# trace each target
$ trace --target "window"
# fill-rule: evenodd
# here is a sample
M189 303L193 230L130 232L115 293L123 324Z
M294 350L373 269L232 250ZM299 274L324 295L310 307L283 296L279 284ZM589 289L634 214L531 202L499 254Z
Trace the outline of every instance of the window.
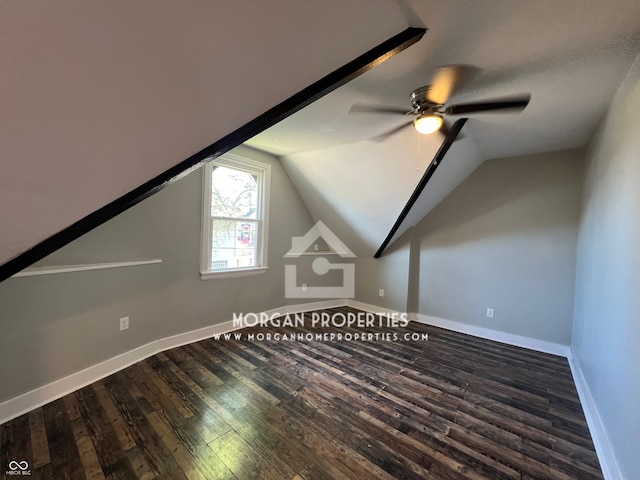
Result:
M221 278L259 273L263 273L267 268L267 254L268 208L270 173L270 166L231 154L227 154L210 162L204 168L204 198L202 232L201 278Z

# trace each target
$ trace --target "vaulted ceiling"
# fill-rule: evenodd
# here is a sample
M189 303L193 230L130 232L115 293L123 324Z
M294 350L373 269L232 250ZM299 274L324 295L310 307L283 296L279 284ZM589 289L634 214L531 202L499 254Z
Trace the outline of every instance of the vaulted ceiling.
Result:
M450 104L508 96L524 92L532 94L532 102L520 116L486 114L475 118L466 128L485 158L497 158L583 146L640 49L640 0L562 0L550 2L508 2L491 0L446 2L396 0L397 6L413 24L426 26L429 30L420 42L254 139L252 144L278 154L286 155L320 149L370 138L403 121L393 118L347 115L354 102L410 108L409 95L416 87L429 84L439 66L452 64L470 66L471 73L450 99Z
M589 2L566 0L555 2L504 2L496 1L444 2L397 2L398 6L414 24L424 24L429 30L420 42L251 140L252 146L280 155L313 216L329 225L359 255L372 255L386 237L443 137L421 136L411 127L379 144L368 140L405 122L407 118L384 115L349 115L349 110L353 104L388 105L410 109L409 93L417 87L429 84L439 65L467 65L469 73L450 100L451 104L513 96L522 93L531 93L531 102L521 114L484 114L471 116L463 130L463 138L456 141L405 222L394 236L394 240L418 221L486 159L582 147L586 143L640 49L640 1ZM449 117L449 124L459 117Z
M475 70L453 101L492 98L519 92L531 92L532 104L519 116L482 115L469 121L450 155L466 165L449 163L460 171L439 170L452 189L481 159L583 146L639 50L640 2L627 0L534 2L415 0L328 0L304 2L289 0L216 2L163 0L72 0L60 3L43 0L8 0L0 3L0 263L4 262L209 145L310 84L410 25L428 27L424 40L254 140L255 147L286 156L284 162L315 217L324 217L333 204L336 233L367 246L360 253L368 253L386 234L439 142L436 136L419 142L410 129L378 145L365 140L394 126L395 119L347 116L348 108L355 102L408 106L408 94L416 87L428 83L438 65L466 64ZM340 177L359 187L345 197L345 185L331 182ZM385 202L385 220L374 222L381 209L368 201ZM374 218L350 230L351 218ZM323 166L331 165L332 179L322 175ZM444 188L431 202L447 193Z
M290 0L214 2L207 0L108 0L72 0L61 2L45 0L11 0L0 2L0 246L0 264L129 191L233 131L319 79L407 27L407 20L393 2L362 0L328 0L305 2Z

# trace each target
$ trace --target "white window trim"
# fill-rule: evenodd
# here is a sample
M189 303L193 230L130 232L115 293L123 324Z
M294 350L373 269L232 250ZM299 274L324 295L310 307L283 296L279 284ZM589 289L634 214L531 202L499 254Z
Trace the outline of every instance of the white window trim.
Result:
M265 273L268 269L267 258L268 247L270 186L271 166L265 163L242 157L232 153L226 153L218 158L211 160L204 166L203 179L203 194L201 232L200 275L202 280L240 277ZM223 166L246 171L261 177L262 188L260 192L258 222L260 224L258 250L257 248L258 259L257 266L216 271L212 271L208 268L211 264L211 213L210 209L211 201L211 173L214 166Z

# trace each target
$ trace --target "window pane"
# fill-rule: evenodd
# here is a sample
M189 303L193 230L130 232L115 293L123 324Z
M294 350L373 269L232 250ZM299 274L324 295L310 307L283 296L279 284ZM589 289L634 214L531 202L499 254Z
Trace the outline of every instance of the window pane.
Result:
M212 245L211 268L212 271L240 268L244 268L257 266L257 237L258 225L254 222L213 219L212 224Z
M218 166L213 168L211 179L212 190L211 205L211 215L219 217L228 217L252 219L257 219L258 207L258 184L256 175L226 167Z

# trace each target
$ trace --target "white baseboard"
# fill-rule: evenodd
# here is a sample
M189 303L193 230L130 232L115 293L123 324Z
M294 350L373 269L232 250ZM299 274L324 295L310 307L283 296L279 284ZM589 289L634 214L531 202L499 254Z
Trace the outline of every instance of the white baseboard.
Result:
M13 398L0 404L0 424L12 419L108 376L157 353L173 348L211 337L215 334L228 332L234 330L232 320L219 324L156 340L67 376Z
M623 478L616 460L602 420L591 393L577 358L572 350L572 356L568 359L581 404L586 418L589 429L605 480L623 480Z
M287 305L277 309L271 310L264 312L270 315L280 313L284 315L289 314L309 312L317 310L342 307L348 305L349 300L343 299L332 299L330 300L318 301L301 304Z
M402 313L402 312L362 302L352 299L346 300L347 306L367 312L381 314L398 314Z
M222 323L156 340L67 376L8 400L0 403L0 425L10 420L119 371L135 363L166 350L209 338L216 334L226 333L239 329L233 325L232 319ZM340 307L347 304L347 300L328 300L324 301L286 306L264 312L270 316L300 313L321 309Z
M410 319L422 323L443 328L450 330L525 348L561 356L567 358L578 393L580 402L584 413L605 480L624 480L614 455L600 416L577 359L571 347L554 343L480 327L421 314L410 313Z
M156 340L35 389L0 404L0 424L10 420L123 369L146 358L166 350L209 338L216 334L227 333L238 329L230 320L222 323ZM410 314L408 319L455 331L544 352L568 357L580 397L606 480L617 480L621 478L600 419L579 366L572 358L571 350L566 346L497 331L419 314ZM400 312L351 299L339 299L284 306L262 313L272 316L300 313L323 309L347 306L371 313L396 314Z
M408 317L410 321L415 321L419 323L440 327L449 330L499 342L568 358L571 356L571 351L569 346L544 341L532 338L476 326L422 314L409 313ZM387 314L400 314L400 312L355 300L347 300L347 305L367 312Z
M560 356L568 358L571 356L571 351L569 346L504 332L435 317L422 314L411 313L409 318L414 321L462 333L511 345Z

